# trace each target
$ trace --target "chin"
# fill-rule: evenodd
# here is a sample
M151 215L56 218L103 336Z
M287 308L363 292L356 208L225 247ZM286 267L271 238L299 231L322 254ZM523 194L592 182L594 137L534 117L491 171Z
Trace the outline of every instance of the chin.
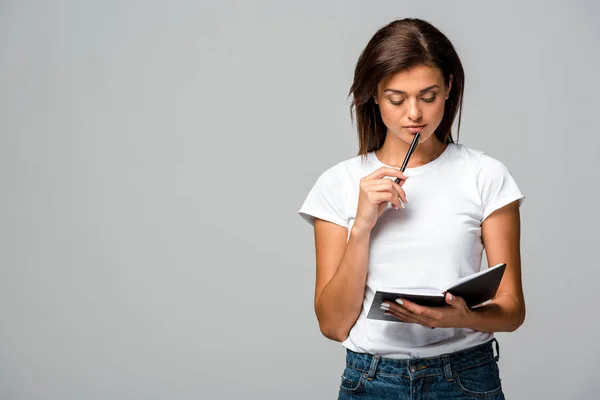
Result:
M411 144L413 139L415 135L407 132L403 132L395 135L403 141L409 144ZM419 143L421 143L425 142L429 140L433 137L435 137L435 136L434 132L426 133L428 132L424 133L421 133L420 140L419 138Z
M421 136L419 140L419 143L421 143L429 140L433 138L435 138L435 134L436 133L432 132L430 133L424 134L426 135L421 134Z

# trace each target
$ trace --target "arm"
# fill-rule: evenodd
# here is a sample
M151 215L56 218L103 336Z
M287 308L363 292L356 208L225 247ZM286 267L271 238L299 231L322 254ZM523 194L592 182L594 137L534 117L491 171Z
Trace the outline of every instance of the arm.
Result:
M507 265L495 298L491 302L473 309L468 308L463 299L446 294L446 301L449 307L424 307L403 299L403 305L386 302L388 308L391 313L404 321L416 323L429 327L439 327L468 328L485 332L515 331L523 322L525 317L525 308L521 277L520 250L520 217L518 203L515 201L495 211L486 218L482 224L482 237L488 260L488 265L494 265L505 261Z
M396 168L382 167L360 179L360 188L355 221L348 238L348 229L315 217L314 229L317 264L315 292L315 308L321 331L328 338L338 341L345 340L360 313L364 296L369 257L370 236L378 218L390 203L396 211L400 209L400 200L407 202L406 196L401 186L408 178ZM400 178L403 182L399 184L389 179L384 179L385 176Z
M341 342L347 337L361 310L367 276L370 234L370 229L354 226L351 230L349 240L347 228L319 219L315 219L314 231L315 235L316 259L317 266L314 305L321 332L330 339Z
M506 268L496 296L491 302L472 310L470 320L467 327L480 331L488 332L515 331L524 321L526 312L522 286L520 248L520 216L518 203L515 201L493 212L482 224L482 237L488 260L488 265L494 265L501 262L506 262Z

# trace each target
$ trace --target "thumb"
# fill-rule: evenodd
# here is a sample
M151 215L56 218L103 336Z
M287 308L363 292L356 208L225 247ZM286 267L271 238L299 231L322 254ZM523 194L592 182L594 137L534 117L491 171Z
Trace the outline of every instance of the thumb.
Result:
M447 292L445 296L445 300L447 304L452 305L455 303L456 299L451 293Z
M447 292L446 291L445 299L446 303L456 308L462 308L467 307L466 303L462 297L453 295L451 293Z

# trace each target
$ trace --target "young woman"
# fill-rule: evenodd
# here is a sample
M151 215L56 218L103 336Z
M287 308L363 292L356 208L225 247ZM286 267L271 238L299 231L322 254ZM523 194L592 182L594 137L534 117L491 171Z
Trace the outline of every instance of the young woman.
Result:
M524 322L525 309L521 280L519 207L524 198L509 171L502 162L480 151L455 143L450 129L462 106L464 86L464 72L460 59L448 38L428 22L417 19L403 19L391 23L376 32L359 58L350 92L353 97L352 109L358 127L359 155L336 164L321 174L299 210L299 214L314 227L316 254L316 286L314 304L321 331L326 337L340 342L347 349L346 366L341 379L339 398L450 399L476 398L503 399L498 367L498 344L492 332L513 331ZM447 287L460 278L479 271L484 247L486 251L488 266L506 262L506 269L495 299L478 307L469 308L460 297L447 293L444 307L423 307L404 299L382 303L381 307L400 321L394 322L366 319L376 289L394 287ZM416 132L422 134L404 174L399 169Z

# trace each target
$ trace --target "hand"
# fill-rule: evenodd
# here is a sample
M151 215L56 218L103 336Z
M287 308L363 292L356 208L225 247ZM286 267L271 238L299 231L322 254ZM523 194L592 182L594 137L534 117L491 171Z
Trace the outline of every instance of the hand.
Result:
M356 216L354 225L372 229L383 212L389 203L392 203L394 209L404 208L400 202L408 203L405 192L401 187L408 178L398 169L386 167L381 167L372 173L364 177L360 181L360 189ZM401 178L400 184L396 184L393 179L383 178L388 176Z
M397 303L387 302L382 303L382 309L389 309L387 313L403 321L411 323L415 323L432 328L465 328L470 326L470 320L472 312L461 297L446 293L445 297L446 305L439 307L430 307L422 306L404 299L396 299Z

